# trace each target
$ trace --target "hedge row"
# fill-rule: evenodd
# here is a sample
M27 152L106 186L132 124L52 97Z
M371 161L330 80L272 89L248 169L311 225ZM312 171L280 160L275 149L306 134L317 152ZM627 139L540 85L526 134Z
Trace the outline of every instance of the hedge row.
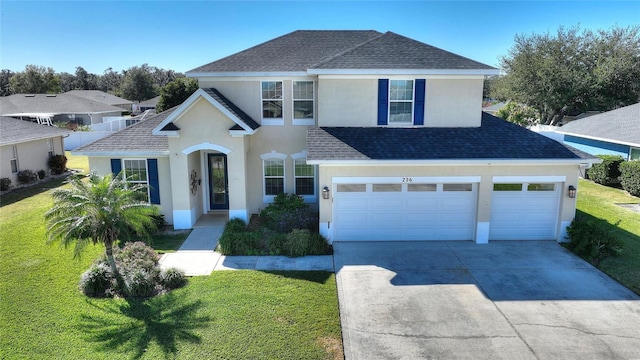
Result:
M635 160L631 161L625 161L621 156L601 155L602 163L593 165L593 167L587 171L587 177L597 183L607 186L617 186L621 184L622 188L634 196L640 196L640 161Z

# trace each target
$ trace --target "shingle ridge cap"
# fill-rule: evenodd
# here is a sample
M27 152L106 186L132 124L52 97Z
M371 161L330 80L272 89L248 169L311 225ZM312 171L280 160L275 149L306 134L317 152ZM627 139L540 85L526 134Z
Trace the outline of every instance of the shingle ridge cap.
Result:
M348 49L334 55L322 61L311 66L309 67L311 68L315 68L322 65L323 64L333 60L342 56L349 52L361 47L390 33L388 30L387 32L383 33L378 32L380 34L369 39ZM377 30L367 30L370 31L375 31L377 32Z

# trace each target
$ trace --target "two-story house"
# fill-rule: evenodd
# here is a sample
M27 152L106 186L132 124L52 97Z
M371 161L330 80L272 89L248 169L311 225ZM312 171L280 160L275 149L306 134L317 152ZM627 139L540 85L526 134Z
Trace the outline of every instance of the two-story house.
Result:
M183 104L75 151L89 156L90 168L100 174L124 172L152 186L148 197L177 229L191 228L200 216L212 211L228 211L229 217L245 219L265 208L279 192L296 193L320 211L320 232L331 240L472 240L482 244L490 240L562 239L575 214L575 191L580 169L597 160L554 141L482 112L483 77L499 73L495 68L391 32L363 31L295 31L187 72L187 76L198 79L200 88Z

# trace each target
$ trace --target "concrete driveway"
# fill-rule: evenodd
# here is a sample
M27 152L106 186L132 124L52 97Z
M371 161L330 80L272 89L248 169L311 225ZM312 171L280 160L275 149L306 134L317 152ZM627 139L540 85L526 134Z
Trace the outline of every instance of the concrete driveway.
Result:
M555 359L640 359L640 297L611 279L554 242L527 241L523 242L494 242L484 245L467 242L334 242L334 262L337 279L345 355L346 359Z

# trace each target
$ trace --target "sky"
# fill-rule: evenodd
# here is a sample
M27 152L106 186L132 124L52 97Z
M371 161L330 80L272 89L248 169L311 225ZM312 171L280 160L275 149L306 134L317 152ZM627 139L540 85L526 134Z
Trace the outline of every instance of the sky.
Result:
M344 29L361 29L394 32L493 66L498 67L500 57L508 54L516 34L534 34L555 33L560 26L596 30L619 26L640 25L640 0L628 1L345 1L123 1L30 1L1 0L0 5L0 68L20 72L29 64L50 67L57 72L74 73L77 66L81 66L90 73L101 74L108 68L119 71L144 64L184 72L295 30Z

